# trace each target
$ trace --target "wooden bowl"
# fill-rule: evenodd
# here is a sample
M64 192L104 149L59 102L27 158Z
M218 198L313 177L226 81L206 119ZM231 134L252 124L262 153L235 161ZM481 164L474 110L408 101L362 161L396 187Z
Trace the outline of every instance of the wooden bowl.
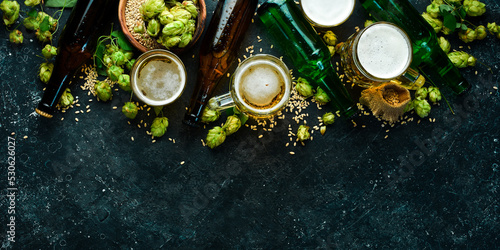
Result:
M131 11L127 7L127 2L130 0L120 0L118 10L118 16L121 28L124 34L133 46L143 53L152 49L165 49L165 47L155 41L157 40L155 39L148 38L150 44L146 45L144 41L141 43L138 39L139 34L134 35L133 31L130 31L134 28L130 27L130 30L127 24L127 18L126 11ZM205 24L206 18L206 5L204 0L198 0L198 7L199 13L197 19L197 23L195 32L192 40L186 47L182 48L174 48L168 49L178 55L190 49L197 41L200 37L203 32ZM138 6L136 11L135 7L133 10L138 12ZM145 2L147 0L140 0L141 2Z

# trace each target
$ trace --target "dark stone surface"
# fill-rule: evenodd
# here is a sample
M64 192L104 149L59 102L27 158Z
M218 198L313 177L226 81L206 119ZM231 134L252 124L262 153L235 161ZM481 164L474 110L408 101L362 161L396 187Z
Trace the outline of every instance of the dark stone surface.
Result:
M454 36L450 38L454 49L462 48L478 58L481 64L461 71L474 87L464 96L446 95L456 114L452 114L443 101L432 109L431 117L435 122L424 119L406 124L387 128L371 116L358 116L356 127L349 121L339 119L322 137L317 131L306 146L286 147L289 124L295 131L298 126L288 114L272 132L254 131L246 127L228 138L222 146L214 150L203 147L201 142L210 127L197 129L186 126L181 122L193 88L197 64L198 46L181 57L188 68L189 85L180 100L166 108L164 114L171 120L167 135L153 143L145 128L136 127L140 120L150 123L154 117L143 112L130 125L120 111L121 104L129 99L128 94L118 90L110 103L98 102L79 88L81 81L75 80L71 88L82 106L64 113L58 112L52 120L42 118L33 112L43 93L44 85L36 78L41 46L32 33L26 34L24 46L9 44L8 33L4 28L0 45L0 98L2 145L1 189L7 194L8 136L15 132L15 186L18 190L15 202L15 244L7 240L9 200L4 195L0 201L2 247L22 249L94 249L291 248L457 249L493 249L499 246L499 217L500 93L494 87L499 87L500 40L490 35L484 40L465 45ZM280 56L279 48L271 49L267 35L257 21L252 25L242 46L240 58L246 53L244 47L255 44L255 50ZM358 4L353 18L335 30L343 41L354 32L354 26L362 26L366 15ZM489 10L483 17L470 19L477 25L500 20L500 6L496 0L484 0ZM309 126L318 125L316 117L331 109L319 110L313 104L307 109ZM207 0L208 16L212 15L217 1ZM421 12L430 1L412 0ZM217 89L219 94L228 90L226 78ZM91 113L75 114L77 110L84 110L90 104ZM65 10L61 22L66 20L69 10ZM265 41L257 42L257 36Z

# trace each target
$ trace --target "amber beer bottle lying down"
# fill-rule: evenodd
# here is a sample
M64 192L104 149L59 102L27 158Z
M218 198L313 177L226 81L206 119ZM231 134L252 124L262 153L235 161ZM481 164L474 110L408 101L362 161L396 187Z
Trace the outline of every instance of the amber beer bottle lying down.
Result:
M43 117L51 118L62 94L67 87L73 76L76 72L87 60L91 58L95 50L100 35L105 27L109 27L113 15L110 15L110 10L115 10L119 0L78 0L64 28L58 41L58 54L55 60L53 73L49 81L41 101L35 111Z

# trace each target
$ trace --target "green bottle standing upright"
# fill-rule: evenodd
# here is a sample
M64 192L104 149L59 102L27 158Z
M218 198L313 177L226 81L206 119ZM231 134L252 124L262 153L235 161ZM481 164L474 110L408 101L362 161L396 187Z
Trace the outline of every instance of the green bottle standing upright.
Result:
M470 86L466 79L460 73L450 60L443 50L439 46L436 33L433 29L408 0L360 0L363 7L378 21L386 21L394 23L406 31L413 44L413 59L412 66L419 68L424 75L438 85L444 85L450 87L455 93L460 94L467 90Z
M329 96L333 105L346 117L352 116L357 110L357 105L352 99L339 78L331 62L331 56L328 49L312 26L305 18L296 3L292 0L269 0L260 7L257 12L259 17L275 40L289 57L298 71L300 75L310 80L311 84L321 87Z

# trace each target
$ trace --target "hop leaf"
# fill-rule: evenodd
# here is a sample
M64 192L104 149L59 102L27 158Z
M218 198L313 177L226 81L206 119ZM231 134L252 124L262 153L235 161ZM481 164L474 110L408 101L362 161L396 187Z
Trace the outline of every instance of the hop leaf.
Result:
M151 126L151 132L152 136L157 137L161 137L166 133L169 123L168 124L168 119L165 117L156 117L153 121L152 125Z

